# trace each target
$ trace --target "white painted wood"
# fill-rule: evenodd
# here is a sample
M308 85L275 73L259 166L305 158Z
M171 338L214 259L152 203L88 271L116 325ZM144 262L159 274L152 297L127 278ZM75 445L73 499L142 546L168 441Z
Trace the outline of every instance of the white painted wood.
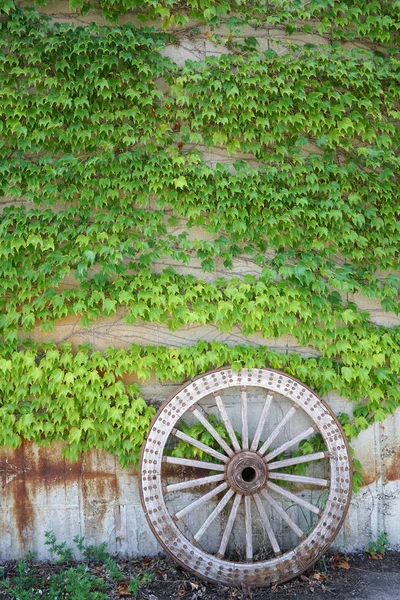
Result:
M234 523L235 522L238 510L242 497L240 494L236 494L226 526L224 531L218 552L217 556L223 557L225 554Z
M222 511L232 497L235 493L233 489L229 489L225 495L221 500L197 532L195 533L194 538L195 540L199 541L211 524Z
M229 456L233 455L233 451L228 445L218 432L206 418L202 415L198 409L193 409L192 413L203 425L209 432L219 444L227 454Z
M247 393L246 389L242 389L241 394L241 409L242 431L242 447L244 450L248 450L249 446L248 423L248 408Z
M225 462L229 459L219 452L201 442L186 434L178 430L174 430L174 435L179 438L202 450L208 454L224 462Z
M258 510L266 533L270 541L273 550L276 555L281 555L281 550L275 535L272 528L271 524L266 513L259 494L254 494L254 500L256 504Z
M245 527L246 549L246 560L250 562L253 560L253 544L252 523L251 504L251 500L250 496L245 496Z
M328 453L322 452L317 453L286 459L270 463L268 465L269 470L271 470L299 464L319 460L326 458L327 454Z
M283 418L274 429L271 433L269 437L265 441L259 450L260 454L264 454L279 434L280 432L297 411L297 407L293 406L290 409Z
M188 505L183 509L179 511L175 514L175 519L180 519L187 514L195 509L199 507L206 502L211 499L219 493L223 491L228 487L226 483L222 483L216 488Z
M220 464L190 459L179 458L177 457L166 456L163 458L163 462L184 466L213 470L220 471L225 471L225 466Z
M296 535L300 538L304 538L304 533L297 525L289 516L285 511L265 489L260 492L268 502L289 526Z
M224 405L220 396L215 394L215 400L220 414L225 426L230 438L235 451L239 451L241 449L236 435L234 430L232 426Z
M192 480L180 482L175 484L171 484L165 487L168 493L192 488L201 486L221 481L225 479L225 474L218 474Z
M268 461L277 456L286 450L295 445L302 440L306 438L313 433L315 433L315 427L311 426L306 430L300 433L292 439L278 447L278 448L272 451L265 456L265 460Z
M277 480L290 481L299 483L303 483L318 486L327 487L329 482L326 479L310 477L290 474L275 472L269 474L269 478Z
M321 514L321 510L317 507L308 502L285 489L269 481L267 483L267 487L287 498L291 500L297 504L306 508L312 512L316 514Z
M260 418L259 422L258 422L256 431L250 448L252 451L256 451L258 446L267 417L270 409L273 398L273 394L268 393Z

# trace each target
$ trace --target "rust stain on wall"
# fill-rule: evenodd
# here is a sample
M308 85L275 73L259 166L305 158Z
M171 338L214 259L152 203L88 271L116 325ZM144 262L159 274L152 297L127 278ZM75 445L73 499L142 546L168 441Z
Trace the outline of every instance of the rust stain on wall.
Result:
M386 481L395 481L400 480L400 448L394 454L391 461L388 465L386 469Z
M375 482L376 480L376 473L371 471L365 470L362 471L363 478L363 482L362 487L367 486Z
M0 453L0 481L3 491L1 497L4 506L10 507L15 529L22 552L27 551L37 525L35 521L35 510L49 498L60 488L66 491L74 484L78 486L83 502L83 512L86 524L93 528L100 528L110 507L118 503L120 492L119 487L116 460L97 452L87 453L80 461L70 462L62 457L62 444L49 447L39 448L28 442L24 441L17 450L3 449ZM46 495L43 500L43 491Z
M27 443L23 441L21 445L15 452L15 462L14 469L17 474L11 484L12 493L14 500L13 512L17 533L23 552L27 547L31 534L34 530L34 510L29 491L29 477L32 461L32 450Z
M54 449L45 448L41 448L38 453L35 468L31 471L30 476L34 487L42 489L44 487L48 488L55 485L64 485L69 482L77 480L79 478L81 470L81 461L69 462L61 456L61 452L54 452Z
M116 459L109 456L104 456L104 463L103 463L101 454L95 453L85 454L83 464L81 485L85 526L85 534L91 536L95 537L100 522L107 527L110 518L114 520L114 507L118 504L120 493L117 471ZM101 475L99 477L99 468L103 468Z
M367 486L375 482L377 479L376 464L374 460L369 459L365 460L365 458L362 462L362 475L364 480L362 486L362 487Z

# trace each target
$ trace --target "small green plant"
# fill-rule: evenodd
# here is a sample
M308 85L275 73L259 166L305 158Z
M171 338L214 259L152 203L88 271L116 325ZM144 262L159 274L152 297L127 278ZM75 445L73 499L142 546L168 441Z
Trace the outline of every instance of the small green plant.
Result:
M56 561L60 563L71 562L74 560L72 549L68 548L65 542L58 544L54 533L50 531L46 531L45 534L46 542L45 540L45 545L49 547L49 551L60 558Z
M103 576L98 576L97 571L107 572L109 579L114 582L121 582L124 578L124 574L116 562L106 551L106 543L104 542L98 546L84 545L84 537L76 536L74 542L77 548L81 551L84 558L82 563L74 563L72 549L67 547L66 542L58 543L55 534L51 532L45 532L46 544L55 558L53 562L57 567L47 576L43 575L40 568L36 569L33 563L34 553L29 553L17 563L14 574L8 576L4 568L0 569L0 593L5 592L9 598L16 600L62 600L66 598L73 600L107 600L109 583ZM152 577L145 573L138 581L138 585L144 585L150 581ZM102 568L93 570L89 563L95 563L102 566Z
M106 550L106 542L103 542L97 546L91 545L86 545L84 542L85 538L82 536L75 536L73 540L76 546L81 553L85 562L90 563L104 564L105 568L108 572L109 575L112 580L117 582L123 580L124 576L122 571L115 561Z
M388 537L388 533L382 532L377 539L377 541L371 541L366 549L366 553L371 557L376 557L379 555L383 556L389 547Z
M124 576L123 572L114 559L110 557L108 557L105 561L105 568L107 569L109 576L113 581L118 582L124 580Z
M329 570L329 564L327 560L327 558L328 558L326 554L322 554L315 566L313 568L322 575L325 576L328 574Z
M73 540L76 546L81 553L85 561L89 562L102 563L106 562L110 557L110 556L106 550L106 542L103 542L97 546L84 544L85 537L80 536L75 536Z
M129 584L128 591L136 597L138 594L140 588L145 586L150 583L154 577L153 573L147 571L147 572L137 574L134 578L132 578Z
M87 569L87 565L81 564L70 568L62 573L56 574L51 577L48 594L43 595L44 600L58 600L62 598L70 598L74 600L107 600L108 596L106 592L107 587L104 580L91 574Z
M12 580L9 578L4 579L4 570L0 579L0 591L3 591L9 594L12 599L19 600L31 600L37 596L36 589L39 588L39 582L35 574L31 564L32 560L32 553L26 556L17 563L16 569L16 573Z

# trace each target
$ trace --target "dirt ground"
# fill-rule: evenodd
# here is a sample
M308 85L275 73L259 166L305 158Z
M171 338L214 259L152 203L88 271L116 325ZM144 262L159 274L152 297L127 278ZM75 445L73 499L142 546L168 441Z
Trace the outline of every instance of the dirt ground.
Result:
M334 598L338 600L347 600L351 598L369 598L370 594L371 579L377 579L379 584L384 580L386 584L393 573L395 576L395 583L393 599L400 600L400 553L392 552L387 552L381 559L370 559L367 554L346 556L335 554L327 555L316 564L314 568L294 580L272 588L255 588L251 590L232 589L203 582L188 574L170 560L165 558L156 560L154 567L158 576L143 592L142 598L150 600L169 600L173 598L185 598L189 600L198 600L202 599L211 600L290 600L304 600L311 597L315 600L321 598ZM388 600L393 597L380 592L375 596L381 600Z
M86 567L98 577L102 577L107 584L107 592L110 600L124 599L129 600L171 600L175 599L198 600L303 600L311 598L315 600L325 599L348 600L400 600L400 553L387 551L383 556L372 559L367 554L351 555L327 554L317 562L313 569L290 582L273 587L244 590L215 585L201 581L178 566L168 557L160 556L138 560L124 560L114 559L120 571L119 581L112 578L105 566L90 564ZM49 563L32 563L31 568L42 581L48 579L51 574L69 566ZM12 582L16 572L17 563L9 562L1 564L3 577ZM15 599L17 595L0 589L0 600ZM134 592L128 590L132 580L138 582Z

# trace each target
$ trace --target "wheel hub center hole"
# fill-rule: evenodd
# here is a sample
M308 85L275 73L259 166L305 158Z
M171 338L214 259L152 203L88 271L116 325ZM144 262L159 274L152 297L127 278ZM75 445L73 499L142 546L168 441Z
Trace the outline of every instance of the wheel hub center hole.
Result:
M256 472L254 468L252 467L245 467L242 471L241 475L243 480L248 483L250 483L254 481L256 477Z

